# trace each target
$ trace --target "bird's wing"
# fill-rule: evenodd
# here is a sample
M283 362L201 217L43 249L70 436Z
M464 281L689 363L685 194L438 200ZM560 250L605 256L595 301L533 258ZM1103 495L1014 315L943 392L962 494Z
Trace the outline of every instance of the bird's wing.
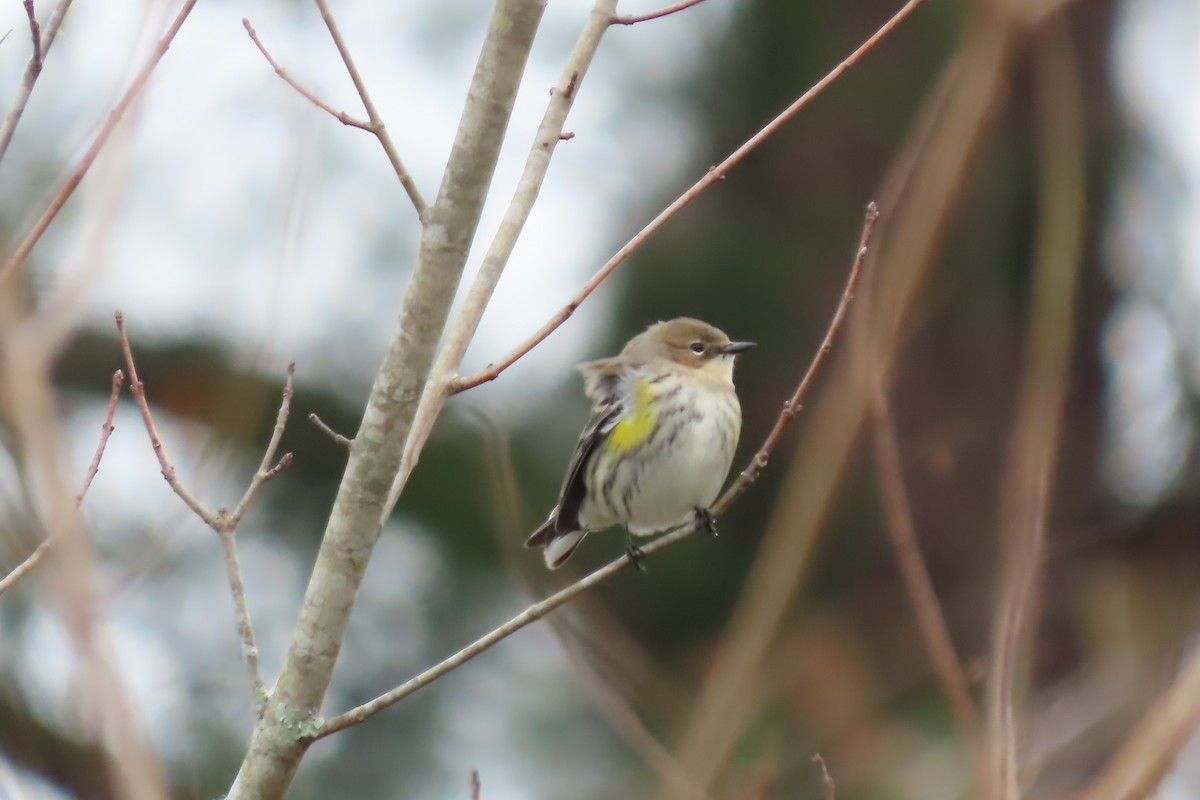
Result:
M585 480L588 463L595 452L607 439L622 413L622 406L618 403L595 408L593 414L581 435L580 440L568 469L561 492L557 509L555 528L558 532L575 530L581 527L578 515L587 491Z
M573 531L581 527L578 517L581 506L587 492L585 479L587 465L598 447L605 441L623 414L621 383L622 379L620 363L615 359L604 359L583 364L580 368L585 378L585 393L593 402L592 414L580 437L579 442L568 469L560 495L554 527L556 531Z

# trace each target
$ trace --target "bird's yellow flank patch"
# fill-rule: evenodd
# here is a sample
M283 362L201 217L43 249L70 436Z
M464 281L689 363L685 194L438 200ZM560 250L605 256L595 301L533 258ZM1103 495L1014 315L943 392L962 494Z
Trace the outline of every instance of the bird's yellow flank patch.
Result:
M632 408L627 410L610 434L607 445L610 452L619 453L631 450L639 446L647 440L654 428L657 415L652 406L653 390L645 379L639 378L632 385Z

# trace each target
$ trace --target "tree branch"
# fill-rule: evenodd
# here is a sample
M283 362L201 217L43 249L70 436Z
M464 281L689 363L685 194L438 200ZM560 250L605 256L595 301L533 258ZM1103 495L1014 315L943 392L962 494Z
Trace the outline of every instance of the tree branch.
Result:
M82 181L120 121L140 95L151 75L195 5L196 0L184 0L182 7L142 68L135 76L126 90L108 116L95 138L64 183L13 253L0 269L0 281L19 270L24 263L32 249ZM48 24L47 33L51 30Z
M436 201L426 209L416 263L401 306L399 317L369 397L332 510L283 667L264 716L255 727L246 756L229 795L232 800L283 796L318 726L317 715L331 679L354 601L382 526L380 514L399 466L421 394L427 381L479 220L527 59L545 7L545 0L497 0Z
M637 15L614 16L610 18L610 24L628 26L642 22L656 19L680 12L698 4L705 0L682 0L682 1L656 11Z
M1046 23L1035 48L1040 126L1040 193L1031 313L1025 347L1025 361L1003 490L1000 526L1000 586L995 617L987 694L989 775L983 794L993 800L1016 800L1021 794L1018 717L1028 676L1030 644L1039 602L1039 587L1057 448L1060 440L1074 330L1077 285L1082 254L1085 213L1085 169L1083 161L1083 114L1077 62L1065 23L1059 18Z
M419 219L424 223L427 210L427 205L411 176L402 162L386 128L370 97L365 84L355 65L350 52L325 1L315 0L317 6L351 79L354 84L370 120L370 130L380 142L398 178L417 212Z
M326 721L310 736L313 741L360 723L447 674L510 635L536 621L583 593L629 567L633 562L627 553L543 600L533 604L511 619L453 655L379 697ZM793 418L816 370L824 360L841 325L855 288L878 214L872 202L868 207L860 241L842 297L826 334L797 388L785 404L779 418L757 453L731 486L724 492L711 509L714 518L723 515L754 481L768 462L784 430ZM640 547L643 556L648 556L691 536L700 526L695 522L689 522Z
M115 317L124 358L131 380L130 388L140 412L163 475L171 489L198 517L218 535L223 556L244 658L248 669L257 716L261 717L265 710L267 691L262 677L259 656L236 548L236 529L262 485L276 476L292 462L292 453L286 453L272 465L289 416L293 392L294 362L289 365L275 426L261 462L246 491L232 513L222 506L216 513L209 512L180 481L158 434L145 393L144 386L138 376L122 314L118 310Z
M876 376L874 401L875 433L874 439L876 467L885 509L886 529L927 652L960 734L970 749L977 779L983 781L985 760L979 746L979 715L970 695L969 684L956 651L918 542L909 501L902 477L900 453L894 419L887 402L881 383L882 376Z
M344 111L338 112L297 81L287 70L280 66L265 47L247 18L243 18L242 23L251 39L277 75L296 91L320 109L326 112L345 125L359 128L372 133L376 132L371 123L353 117Z
M896 14L844 60L718 165L709 169L706 175L674 201L640 231L609 260L584 286L574 297L535 333L504 358L476 374L455 379L451 382L450 392L457 393L492 380L539 344L572 315L582 302L625 260L674 216L724 176L746 156L791 119L814 98L870 51L926 0L910 0Z
M71 0L61 0L55 7L45 27L40 30L34 13L32 0L26 0L26 8L30 21L31 34L34 40L33 53L28 62L14 101L0 128L0 161L4 157L43 67L45 59L71 4Z
M113 374L111 395L105 416L101 426L101 434L94 455L87 471L80 491L75 498L76 508L82 503L99 468L109 438L114 430L113 421L117 403L124 381L124 374L119 369ZM2 595L26 574L34 569L45 557L58 541L59 536L48 536L27 558L0 581L0 595Z
M475 333L543 185L554 152L563 135L563 126L617 4L617 0L597 0L564 67L535 136L521 177L500 225L474 279L431 373L432 379L423 394L407 441L400 469L392 485L380 519L386 518L394 508L445 403L451 395L450 384Z

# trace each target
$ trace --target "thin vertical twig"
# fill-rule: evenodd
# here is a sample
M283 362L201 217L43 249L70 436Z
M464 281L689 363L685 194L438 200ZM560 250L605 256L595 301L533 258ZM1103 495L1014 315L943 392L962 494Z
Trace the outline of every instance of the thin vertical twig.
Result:
M108 440L114 430L113 421L119 396L124 383L124 374L118 369L113 376L111 393L106 413L101 426L101 435L91 462L86 473L80 490L75 499L76 508L81 504L98 472ZM59 540L57 536L48 536L27 558L0 581L0 595L2 595L26 574L33 570L46 556Z
M45 59L71 4L71 0L60 0L52 12L44 27L38 25L31 0L25 0L26 8L30 21L31 34L34 40L33 53L28 62L14 101L0 128L0 161L4 158L43 67Z

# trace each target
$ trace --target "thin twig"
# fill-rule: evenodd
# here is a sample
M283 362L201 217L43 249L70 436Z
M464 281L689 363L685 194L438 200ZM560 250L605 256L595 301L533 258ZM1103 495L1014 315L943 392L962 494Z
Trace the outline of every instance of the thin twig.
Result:
M610 24L627 26L667 16L687 9L700 3L705 0L682 0L682 1L655 11L637 15L614 16L611 20Z
M124 357L131 381L131 390L140 411L163 475L172 489L205 524L219 535L243 653L251 680L256 714L261 717L266 708L267 692L261 672L259 657L236 548L236 529L261 486L276 476L292 462L292 453L286 453L272 465L289 416L293 392L294 362L289 367L275 426L262 460L246 491L232 513L221 507L215 514L207 510L179 481L175 468L167 455L157 431L145 394L144 386L138 377L122 315L118 310L115 317Z
M368 115L371 131L379 141L405 191L417 212L419 219L424 220L427 205L412 177L402 162L396 149L356 67L348 48L325 1L315 0L316 4Z
M329 114L343 124L362 129L371 133L376 133L371 123L351 116L345 111L337 111L316 96L313 92L302 85L285 69L279 65L262 43L247 17L242 19L242 23L251 39L277 75L296 91L316 106Z
M292 453L286 453L274 464L276 453L288 421L293 394L293 380L295 372L295 362L290 362L286 371L286 379L275 426L259 467L245 493L233 512L224 519L225 527L230 530L236 529L254 497L261 486L276 476L292 462Z
M911 0L852 53L763 128L755 134L674 201L640 231L609 260L583 287L575 296L536 332L509 354L478 373L453 380L450 387L453 394L492 380L535 347L571 316L579 306L602 282L636 250L674 216L710 187L724 178L728 171L785 124L819 94L872 49L926 0Z
M348 449L352 446L353 440L335 431L329 426L314 412L308 414L308 420L336 443Z
M380 517L383 521L390 516L420 455L444 404L452 394L452 382L490 301L541 190L567 118L616 7L616 0L596 0L560 75L533 140L521 176L501 222L453 323L448 330L415 415L398 472L395 476Z
M144 385L139 378L124 325L123 314L119 310L115 314L115 319L123 354L130 380L130 390L140 411L154 451L160 466L161 473L174 493L207 525L215 530L219 529L220 521L218 517L203 506L178 480L175 468L166 453L145 397Z
M71 0L60 0L51 14L44 28L40 28L40 36L37 30L38 26L31 2L26 2L26 8L30 18L31 33L34 38L34 51L27 63L23 77L12 105L0 129L0 159L3 159L40 74L46 57L58 31L64 17L71 4Z
M99 469L107 443L114 429L113 422L118 399L124 383L124 374L118 369L113 375L111 395L104 419L101 426L101 434L94 455L84 478L81 489L75 498L75 506L79 507L87 493L93 480ZM41 562L58 541L59 537L52 535L44 540L27 558L0 581L0 596Z
M165 35L160 39L146 63L133 79L126 91L110 113L93 141L64 183L14 252L0 269L0 280L20 268L45 231L80 184L118 124L139 96L150 76L195 5L196 0L185 0L181 9L172 22Z
M979 716L970 695L969 685L949 632L943 611L932 583L916 534L911 509L903 480L895 423L881 385L876 380L874 401L876 466L884 503L887 532L928 654L961 736L971 750L973 763L982 786L984 760L979 745Z
M823 789L823 796L824 800L835 800L835 795L836 787L833 779L822 756L818 753L814 753L811 759L813 763L817 764L821 773L821 781Z
M571 600L629 567L633 562L628 555L623 555L530 607L453 655L391 690L355 708L325 721L311 739L319 739L360 723L438 679L519 630L540 619ZM870 203L848 281L827 333L795 391L786 403L775 425L750 463L710 509L714 518L722 516L754 481L767 463L784 430L794 416L818 366L823 362L844 317L865 258L872 230L878 215L875 204ZM640 547L642 555L648 556L691 536L702 526L693 520Z
M36 65L36 69L39 73L43 65L43 57L40 26L37 19L33 0L24 0L23 3L27 14L32 41L33 52L31 58L32 62Z
M879 214L877 205L873 201L868 204L857 250L847 282L837 308L820 346L795 392L784 405L782 412L761 448L748 465L739 475L732 488L744 487L752 483L766 466L769 458L783 432L802 407L800 403L818 369L832 348L832 344L843 322L857 284Z
M470 775L470 800L481 800L481 782L479 773L477 769L472 769Z

